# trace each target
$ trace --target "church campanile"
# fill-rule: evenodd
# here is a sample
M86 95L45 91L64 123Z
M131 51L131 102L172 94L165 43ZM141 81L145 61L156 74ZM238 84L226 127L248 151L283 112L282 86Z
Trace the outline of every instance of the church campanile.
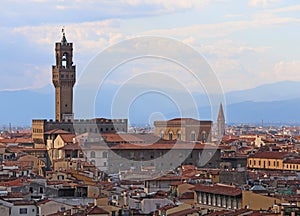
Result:
M62 30L63 36L61 42L57 42L55 45L56 64L52 66L52 80L55 87L55 120L60 122L63 121L73 121L73 87L76 81L76 66L74 65L72 60L73 56L73 43L68 43L65 34L64 29Z

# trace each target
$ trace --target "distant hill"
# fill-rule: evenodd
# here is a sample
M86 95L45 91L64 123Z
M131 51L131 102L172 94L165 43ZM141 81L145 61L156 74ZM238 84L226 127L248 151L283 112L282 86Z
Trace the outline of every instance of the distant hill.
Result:
M267 123L278 122L300 123L300 116L299 112L300 108L300 82L285 81L276 83L263 85L258 87L246 90L229 92L225 95L227 103L226 112L226 121L229 123L260 123L262 120ZM31 119L37 118L38 119L42 118L49 119L54 117L54 88L50 85L41 89L13 91L0 91L0 125L7 125L11 123L14 125L31 125ZM172 101L154 94L148 95L134 102L129 112L130 123L135 124L144 124L149 123L148 117L155 112L163 113L165 119L180 116L180 111ZM101 96L97 99L95 104L96 110L96 115L100 117L110 117L111 111L111 103L116 87L111 87L101 91ZM197 102L201 119L211 119L207 96L197 93L192 94Z
M295 99L300 97L300 82L296 81L281 81L283 82L279 82L268 84L262 85L257 87L245 90L237 91L233 91L226 94L226 99L228 104L237 103L245 101L264 102L276 101L285 100Z

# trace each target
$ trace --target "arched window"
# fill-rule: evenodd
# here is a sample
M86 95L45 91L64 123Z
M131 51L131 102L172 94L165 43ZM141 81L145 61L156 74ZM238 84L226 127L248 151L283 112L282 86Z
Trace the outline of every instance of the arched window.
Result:
M93 151L91 151L90 156L91 158L95 158L95 152Z
M201 137L201 139L203 143L206 142L206 138L207 140L206 135L206 131L203 131Z
M93 165L95 165L95 160L91 160L90 163Z
M173 132L171 130L168 135L169 136L169 140L173 140Z
M164 131L161 131L160 135L163 140L164 138Z
M182 139L181 131L178 131L177 136L177 140L181 141Z
M64 53L62 57L62 67L65 67L63 68L67 67L68 63L67 62L68 58L68 54L66 53Z
M194 131L192 131L191 134L190 139L191 137L191 141L196 141L196 135Z

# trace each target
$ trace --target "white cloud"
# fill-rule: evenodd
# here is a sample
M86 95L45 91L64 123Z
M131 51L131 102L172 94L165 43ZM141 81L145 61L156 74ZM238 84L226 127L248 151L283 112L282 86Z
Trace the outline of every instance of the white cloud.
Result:
M141 33L147 35L161 35L168 36L172 35L172 37L183 38L187 38L191 35L196 35L200 38L218 38L226 36L234 32L243 30L256 29L263 27L281 26L290 23L300 23L300 18L282 17L276 17L269 14L257 14L250 20L231 21L225 22L216 23L208 24L197 24L181 27L175 28L155 29Z
M255 7L267 7L273 4L284 1L282 0L250 0L249 3L250 6Z
M293 5L289 6L283 7L272 9L265 10L269 13L281 13L288 12L299 11L300 9L300 5Z
M125 38L121 33L118 32L119 20L106 20L104 21L94 22L90 22L74 24L70 24L65 27L66 34L67 40L72 41L76 41L76 51L81 53L92 52L96 52ZM42 26L33 26L17 27L12 30L15 34L19 34L24 36L30 41L36 43L41 46L47 46L54 43L55 41L59 41L61 37L61 32L56 25L44 25Z
M274 74L277 80L275 81L282 80L287 80L300 81L300 75L299 71L300 65L300 60L295 60L291 61L281 61L275 64L274 69Z
M206 55L213 56L216 58L241 58L245 56L246 55L253 54L257 54L265 52L270 47L262 47L264 46L257 47L253 47L230 40L219 40L210 45L206 44L201 44L199 45L199 49L202 53Z
M9 76L11 75L7 74L2 75L3 80L2 78L0 81L0 91L6 90L7 91L19 90L30 89L35 89L40 88L51 83L51 73L50 66L48 65L38 65L26 64L28 65L23 65L22 70L17 72L19 75ZM15 70L14 73L16 73L16 72Z

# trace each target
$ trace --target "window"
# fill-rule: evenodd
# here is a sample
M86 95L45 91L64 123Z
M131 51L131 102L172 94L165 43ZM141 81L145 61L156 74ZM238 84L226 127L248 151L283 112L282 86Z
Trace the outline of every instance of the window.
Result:
M41 187L39 188L40 192L40 193L44 193L44 191L43 187Z
M173 132L171 130L169 133L169 140L173 140Z
M102 156L104 157L102 158L107 158L107 152L103 152Z
M179 141L181 141L182 140L181 131L179 131L177 135Z
M191 133L191 137L190 135L191 141L196 141L196 136L194 131L192 132Z
M130 152L130 159L134 159L134 152Z
M95 158L95 152L93 151L91 151L90 156L91 158Z
M160 135L163 140L164 138L164 131L161 131Z
M107 165L106 161L105 163L104 161L103 166L106 167Z
M64 180L64 175L58 175L58 180Z
M64 53L62 57L62 66L64 67L68 66L67 65L68 54L66 53Z
M201 137L203 143L207 142L206 141L206 133L207 132L203 131Z
M65 207L60 207L62 208L59 210L64 211L67 209Z
M19 214L27 214L27 208L20 208L19 210Z
M95 160L91 160L90 163L93 165L95 165Z

